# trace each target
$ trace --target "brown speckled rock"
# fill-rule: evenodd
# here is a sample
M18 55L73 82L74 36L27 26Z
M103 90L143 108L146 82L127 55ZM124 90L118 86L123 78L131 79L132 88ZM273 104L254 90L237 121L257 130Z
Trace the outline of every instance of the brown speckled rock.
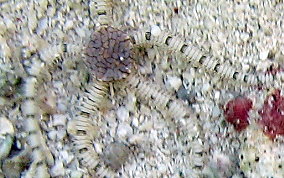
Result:
M125 144L118 142L111 142L106 148L104 152L104 154L103 158L106 164L113 169L116 170L120 169L123 164L128 161L131 152L129 148Z

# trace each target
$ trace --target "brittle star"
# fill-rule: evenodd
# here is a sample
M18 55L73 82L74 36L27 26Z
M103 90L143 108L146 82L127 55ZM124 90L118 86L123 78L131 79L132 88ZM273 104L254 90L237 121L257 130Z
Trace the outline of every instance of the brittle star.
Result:
M179 118L186 117L190 115L187 108L177 100L165 91L160 87L141 78L137 75L130 74L132 69L133 62L130 45L129 39L124 33L117 29L109 26L109 21L107 20L102 22L102 27L95 31L91 38L86 50L87 59L87 63L93 75L97 80L94 85L89 89L80 106L81 113L79 113L76 119L70 125L70 134L74 136L74 140L77 150L79 150L79 156L91 169L95 169L99 163L98 155L92 145L92 141L95 135L89 134L90 130L94 130L95 128L89 119L91 113L97 113L96 108L103 107L102 102L107 94L109 82L113 82L118 80L126 83L126 85L135 90L137 95L141 98L144 98L163 113L167 113L165 117ZM250 87L260 86L265 88L267 87L281 85L283 78L283 72L276 75L268 74L263 74L245 73L236 69L229 63L221 64L219 60L204 52L194 46L185 43L177 37L161 31L155 27L150 31L139 32L130 37L134 46L158 46L166 48L170 53L175 53L184 58L186 62L202 68L207 72L216 74L225 79L235 81L242 85ZM110 19L108 16L108 9L103 8L98 10L98 15L102 16L102 19ZM198 173L194 173L190 176L202 176L202 169ZM107 170L99 170L100 174ZM278 81L275 83L277 77ZM195 152L198 154L201 152ZM120 37L117 41L118 36Z

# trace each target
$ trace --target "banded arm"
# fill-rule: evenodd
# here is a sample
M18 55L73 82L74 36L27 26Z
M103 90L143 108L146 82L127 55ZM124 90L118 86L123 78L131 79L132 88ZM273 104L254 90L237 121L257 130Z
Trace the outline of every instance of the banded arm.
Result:
M150 45L154 45L165 48L169 51L176 54L180 55L186 62L203 69L208 72L214 74L218 74L222 78L230 80L238 84L248 86L260 86L265 88L276 87L281 87L284 80L284 72L278 72L277 74L273 75L269 73L246 73L241 70L236 68L229 63L223 63L218 59L196 47L192 45L186 43L180 38L165 32L159 31L140 31L133 35L132 39L134 44L138 46Z
M167 117L174 118L181 118L189 115L189 108L181 101L172 96L172 95L157 85L148 81L137 75L130 75L126 80L125 82L129 87L135 91L138 96L139 97L143 100L144 100L161 111L161 113L165 113L166 118Z

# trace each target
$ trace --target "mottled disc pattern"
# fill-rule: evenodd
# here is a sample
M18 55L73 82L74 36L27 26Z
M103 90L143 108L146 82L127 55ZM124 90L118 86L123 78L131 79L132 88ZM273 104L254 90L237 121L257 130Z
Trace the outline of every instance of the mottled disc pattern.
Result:
M112 27L108 27L104 26L99 29L92 34L91 39L86 49L86 55L87 57L86 62L91 72L98 80L105 81L112 81L119 80L124 78L131 72L132 64L131 44L130 39L125 33L119 30Z

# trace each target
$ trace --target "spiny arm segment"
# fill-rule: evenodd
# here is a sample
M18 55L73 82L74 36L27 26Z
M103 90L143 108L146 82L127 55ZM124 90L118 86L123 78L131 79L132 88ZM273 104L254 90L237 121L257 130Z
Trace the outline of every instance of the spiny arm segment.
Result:
M150 45L154 45L166 48L167 50L179 55L183 57L186 62L198 67L202 68L206 71L210 73L217 74L222 78L231 80L242 85L249 86L260 86L265 88L276 87L281 87L284 80L284 72L278 72L277 74L273 75L269 73L247 73L235 68L229 63L223 63L218 59L194 46L186 43L178 37L162 31L157 32L149 31L140 31L133 35L133 43L139 46Z
M98 16L98 21L100 24L101 25L110 25L112 23L111 12L112 8L111 7L111 2L108 0L94 0L95 10L97 12L95 12Z
M189 115L189 108L186 107L185 104L180 101L176 99L170 94L157 85L146 80L142 78L137 75L131 75L126 79L127 87L128 85L131 89L135 90L136 94L142 99L146 100L151 105L157 107L162 113L166 113L166 117L175 118L181 118Z

